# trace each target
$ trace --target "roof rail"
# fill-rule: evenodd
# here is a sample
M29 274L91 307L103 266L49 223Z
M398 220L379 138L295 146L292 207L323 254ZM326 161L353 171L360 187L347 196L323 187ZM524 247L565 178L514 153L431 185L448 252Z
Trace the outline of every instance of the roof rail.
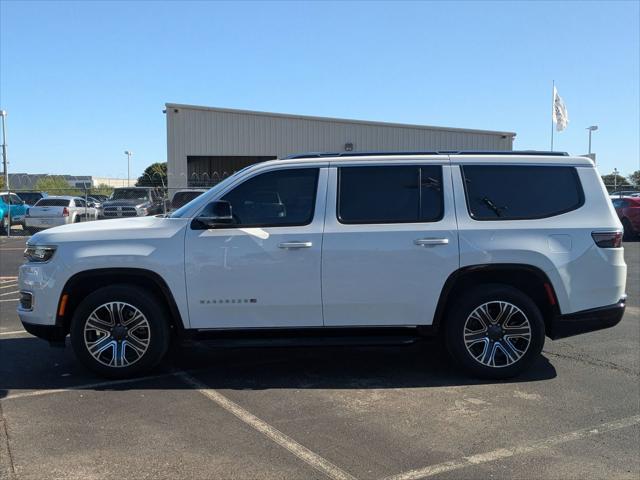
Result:
M352 152L313 152L294 154L285 157L282 159L297 159L312 158L335 157L383 156L418 155L511 155L568 156L568 152L548 151L525 150L503 151L488 151L476 150L470 151L460 150L442 151L394 151Z

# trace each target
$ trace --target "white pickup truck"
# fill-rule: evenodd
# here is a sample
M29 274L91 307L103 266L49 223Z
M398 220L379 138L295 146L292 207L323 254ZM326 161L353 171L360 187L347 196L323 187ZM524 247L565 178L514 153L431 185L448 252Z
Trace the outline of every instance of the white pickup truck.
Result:
M34 233L40 230L57 226L75 223L82 221L96 220L99 214L95 208L88 206L84 199L78 197L68 196L50 196L41 199L32 207L28 208L25 218L25 229L30 233Z

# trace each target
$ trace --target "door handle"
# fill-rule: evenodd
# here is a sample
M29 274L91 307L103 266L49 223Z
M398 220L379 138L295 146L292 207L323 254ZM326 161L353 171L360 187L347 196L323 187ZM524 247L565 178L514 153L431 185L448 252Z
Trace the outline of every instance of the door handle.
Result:
M312 247L312 242L310 241L292 241L290 242L282 242L278 244L279 249L280 248L287 249L291 249L308 248Z
M418 246L427 246L446 245L450 242L448 238L421 238L423 239L418 239L414 240L414 244Z

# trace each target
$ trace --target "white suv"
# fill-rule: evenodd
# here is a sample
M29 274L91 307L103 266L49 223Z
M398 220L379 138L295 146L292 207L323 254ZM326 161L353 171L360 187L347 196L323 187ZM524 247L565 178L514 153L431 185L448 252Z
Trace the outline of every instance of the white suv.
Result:
M282 340L320 343L390 342L440 334L454 359L474 375L498 378L516 375L540 354L546 336L557 338L613 326L621 320L625 306L626 267L621 246L622 228L597 171L590 159L552 153L496 153L372 154L311 154L257 164L240 171L170 215L68 225L39 233L30 238L19 274L21 297L18 313L27 331L56 343L69 335L77 357L95 372L112 377L132 376L152 368L164 356L172 336L212 336L232 343L251 336L251 343L282 344Z

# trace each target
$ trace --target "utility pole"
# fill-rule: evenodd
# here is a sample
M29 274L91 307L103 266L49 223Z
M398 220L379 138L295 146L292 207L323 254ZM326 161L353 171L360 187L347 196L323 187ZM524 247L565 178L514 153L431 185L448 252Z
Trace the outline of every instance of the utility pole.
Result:
M7 116L7 112L4 110L0 110L0 116L2 119L2 132L3 136L2 147L3 165L4 173L4 187L8 192L9 188L8 163L7 153L6 136L6 132L5 117Z
M133 153L133 152L132 152L128 150L124 151L124 154L127 155L127 170L127 187L130 187L130 160Z

